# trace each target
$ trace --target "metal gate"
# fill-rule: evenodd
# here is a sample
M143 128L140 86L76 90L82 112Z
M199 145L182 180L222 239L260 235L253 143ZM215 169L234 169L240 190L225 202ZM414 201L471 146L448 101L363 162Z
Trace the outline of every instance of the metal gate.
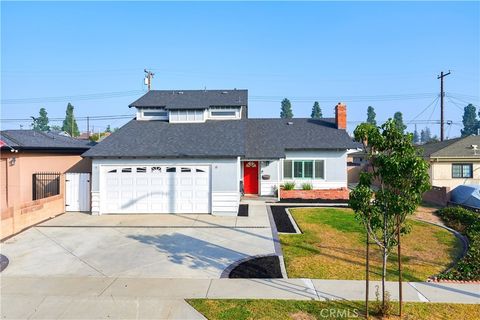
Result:
M66 207L65 211L82 211L89 212L91 211L90 194L90 173L65 173L66 181Z

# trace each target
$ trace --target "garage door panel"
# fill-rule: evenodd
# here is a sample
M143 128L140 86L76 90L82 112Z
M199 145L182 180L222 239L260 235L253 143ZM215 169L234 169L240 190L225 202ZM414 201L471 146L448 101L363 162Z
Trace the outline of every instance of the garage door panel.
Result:
M210 170L208 166L174 166L156 165L154 166L136 166L109 168L104 174L106 192L104 210L109 213L210 213Z

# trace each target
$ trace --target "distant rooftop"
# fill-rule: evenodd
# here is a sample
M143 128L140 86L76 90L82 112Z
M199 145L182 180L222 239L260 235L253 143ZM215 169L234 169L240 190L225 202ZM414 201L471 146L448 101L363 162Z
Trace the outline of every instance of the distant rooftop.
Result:
M65 135L58 132L44 132L32 130L4 130L0 132L0 145L2 150L12 148L20 150L76 150L80 151L89 149L92 145L91 141L79 140Z
M425 158L457 158L478 157L480 161L480 136L471 135L471 136L451 139L437 142L433 142L425 144L418 147L423 149L423 154ZM472 145L477 145L479 150L475 151L472 147Z

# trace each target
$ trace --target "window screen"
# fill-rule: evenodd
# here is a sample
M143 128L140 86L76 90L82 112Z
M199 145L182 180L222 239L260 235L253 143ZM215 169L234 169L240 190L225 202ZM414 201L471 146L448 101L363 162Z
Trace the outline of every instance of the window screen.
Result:
M284 178L288 179L291 178L292 178L292 161L290 160L285 160L284 163Z
M304 161L303 164L303 178L313 178L313 161Z
M234 111L212 111L211 114L213 116L235 116L236 114L236 112Z
M452 177L455 178L472 178L473 176L473 165L471 164L452 164Z
M315 160L315 178L318 179L324 179L324 160Z
M163 111L146 111L142 113L144 116L155 117L166 117L168 115L167 112Z
M302 178L303 176L303 165L302 161L294 161L293 164L293 174L294 178Z

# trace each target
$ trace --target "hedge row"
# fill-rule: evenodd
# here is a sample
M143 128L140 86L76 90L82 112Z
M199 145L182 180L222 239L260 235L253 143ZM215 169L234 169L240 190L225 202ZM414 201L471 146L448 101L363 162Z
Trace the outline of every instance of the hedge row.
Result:
M469 247L465 256L450 270L439 275L438 279L459 280L480 280L480 218L479 214L460 207L449 207L438 210L437 213L447 226L458 231L467 237L469 241Z

